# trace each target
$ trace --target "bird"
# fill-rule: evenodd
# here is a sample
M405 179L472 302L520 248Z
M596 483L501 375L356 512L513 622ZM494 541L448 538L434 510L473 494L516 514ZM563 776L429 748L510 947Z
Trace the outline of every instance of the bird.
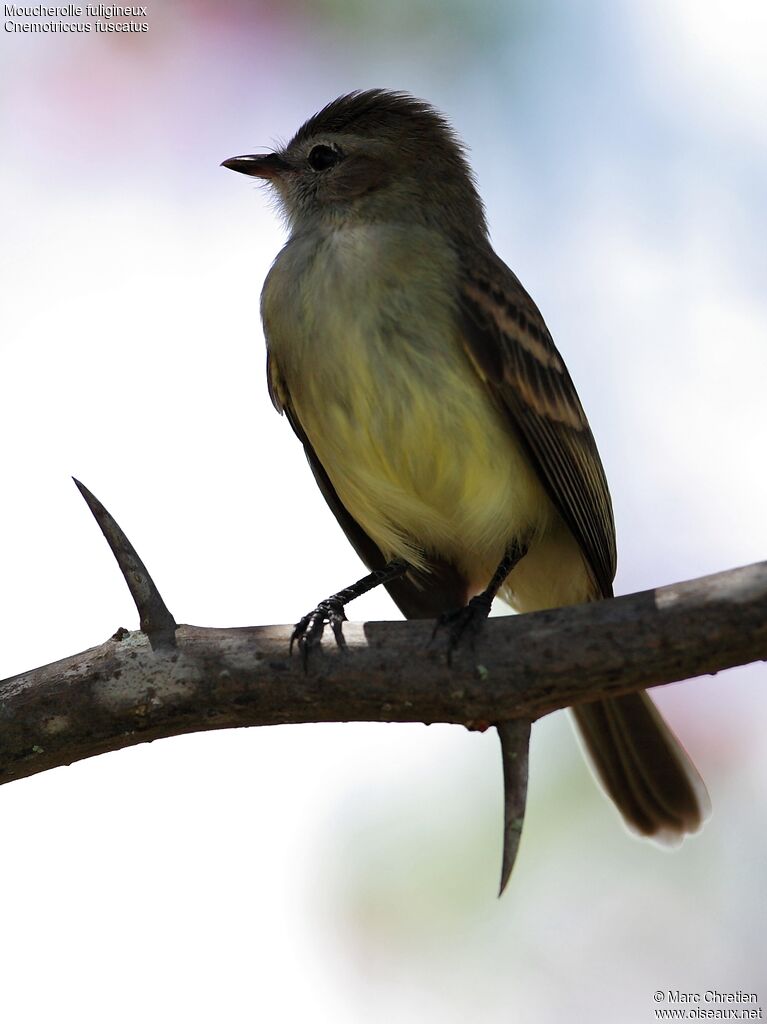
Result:
M384 586L407 619L433 619L449 633L448 654L477 636L496 596L521 613L612 598L617 543L611 498L600 456L576 388L540 312L520 281L495 252L467 151L446 118L430 104L401 91L366 89L339 96L307 120L283 148L225 159L223 166L266 182L287 224L289 236L266 276L261 299L269 395L300 440L319 489L370 574L325 599L297 622L292 638L307 659L329 626L342 647L346 604L377 586ZM632 832L673 843L699 828L709 809L705 786L692 762L645 691L572 708L590 764ZM501 892L508 881L516 845L507 799ZM514 743L514 723L498 721L502 747Z

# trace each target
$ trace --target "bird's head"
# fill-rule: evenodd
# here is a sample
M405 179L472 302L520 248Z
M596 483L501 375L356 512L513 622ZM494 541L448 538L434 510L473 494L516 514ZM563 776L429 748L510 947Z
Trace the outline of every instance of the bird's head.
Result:
M485 235L484 213L462 145L444 118L428 104L404 93L376 89L351 93L336 99L308 120L285 147L270 153L239 156L223 161L223 166L262 179L273 187L293 232L324 224L388 222L421 223L457 237Z

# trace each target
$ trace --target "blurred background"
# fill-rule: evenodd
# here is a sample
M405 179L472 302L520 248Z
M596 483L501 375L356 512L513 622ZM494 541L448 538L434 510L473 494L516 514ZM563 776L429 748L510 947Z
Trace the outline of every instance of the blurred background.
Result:
M766 330L767 6L754 0L581 0L447 0L161 1L150 5L146 34L0 34L0 281L0 426L4 499L0 505L0 679L91 646L138 620L112 557L69 477L76 474L105 502L135 543L178 621L214 626L293 622L320 598L358 577L361 568L315 488L298 444L268 403L258 308L261 283L285 235L266 196L250 181L218 167L222 159L288 138L304 119L341 92L372 85L409 90L445 111L469 146L497 248L539 303L580 390L610 479L618 526L620 594L764 559ZM0 788L0 1018L9 1021L514 1021L651 1021L656 989L756 991L767 1003L764 938L767 885L767 702L763 664L661 689L655 695L707 780L715 813L703 832L672 854L630 837L590 777L565 714L534 727L528 816L518 862L505 899L495 899L501 844L501 772L496 737L444 726L356 724L253 729L177 738L82 762ZM372 594L350 608L355 619L397 616L386 595Z

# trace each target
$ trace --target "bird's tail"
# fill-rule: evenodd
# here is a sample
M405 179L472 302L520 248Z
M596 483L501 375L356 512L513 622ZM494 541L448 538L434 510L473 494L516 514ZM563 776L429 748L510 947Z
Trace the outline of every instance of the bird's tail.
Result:
M700 827L710 811L710 801L703 781L686 753L663 719L648 695L644 692L572 708L590 760L599 778L631 829L639 834L672 843Z

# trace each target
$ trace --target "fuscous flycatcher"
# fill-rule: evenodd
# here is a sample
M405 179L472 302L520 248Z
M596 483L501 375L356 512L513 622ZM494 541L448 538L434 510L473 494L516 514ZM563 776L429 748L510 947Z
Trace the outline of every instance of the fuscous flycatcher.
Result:
M372 90L343 95L306 122L283 150L228 159L223 165L270 183L290 226L290 237L272 265L261 295L270 395L302 443L320 489L371 575L323 602L298 623L294 635L305 656L329 623L341 644L345 603L382 583L407 618L446 617L452 645L484 619L496 592L517 611L524 612L612 597L616 558L613 512L602 464L576 389L535 303L490 246L483 207L462 147L446 121L430 105L402 93ZM644 835L673 838L697 829L704 815L707 794L695 769L645 693L574 708L575 717L599 778L632 829Z

